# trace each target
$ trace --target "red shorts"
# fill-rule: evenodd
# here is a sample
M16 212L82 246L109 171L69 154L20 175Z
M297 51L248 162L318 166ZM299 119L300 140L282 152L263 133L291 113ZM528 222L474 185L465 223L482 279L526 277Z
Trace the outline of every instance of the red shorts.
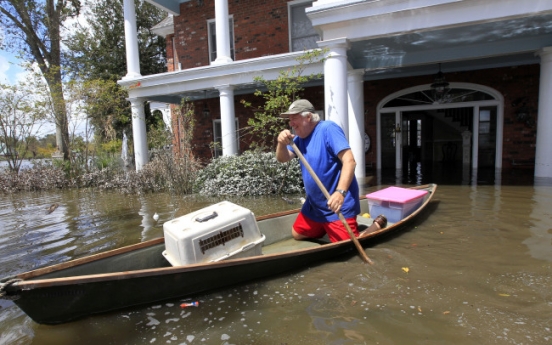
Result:
M305 216L300 212L292 228L299 234L311 238L321 238L327 233L331 242L336 242L348 239L350 238L349 234L340 219L332 222L323 222L323 223L314 221ZM357 237L359 236L358 229L358 225L355 217L345 219L353 232Z

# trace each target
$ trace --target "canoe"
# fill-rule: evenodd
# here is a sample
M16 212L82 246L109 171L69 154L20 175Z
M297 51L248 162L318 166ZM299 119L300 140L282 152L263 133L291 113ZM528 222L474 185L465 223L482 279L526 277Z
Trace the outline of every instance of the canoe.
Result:
M59 324L95 314L113 311L133 306L150 304L164 300L180 298L195 295L217 289L279 274L294 269L317 265L343 254L357 252L351 240L332 243L324 239L309 241L296 241L291 236L291 227L299 210L294 210L257 217L256 222L265 239L261 247L262 253L258 255L204 263L195 263L182 266L172 266L163 255L165 241L163 237L15 275L0 280L0 297L11 300L34 321L41 324ZM438 185L431 184L411 188L428 191L412 214L395 223L390 223L383 229L368 234L366 230L374 220L361 215L369 211L366 199L361 197L362 213L357 217L361 234L358 238L363 247L373 244L376 240L397 230L417 216L430 203Z

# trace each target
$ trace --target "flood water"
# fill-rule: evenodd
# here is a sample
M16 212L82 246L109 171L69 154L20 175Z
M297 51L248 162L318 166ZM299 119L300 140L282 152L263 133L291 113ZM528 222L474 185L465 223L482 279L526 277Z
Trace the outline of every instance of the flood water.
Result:
M366 264L354 253L311 267L292 269L288 274L195 296L185 301L198 301L200 306L181 309L182 298L83 319L62 325L50 326L36 324L9 301L0 300L0 344L189 344L552 344L552 187L515 184L526 179L514 177L511 183L486 184L440 183L434 200L424 213L400 233L365 249L375 265ZM74 190L0 196L0 277L5 276L162 236L164 222L221 200L196 196L176 197L164 194L131 196L114 193ZM299 207L299 203L289 204L278 197L258 198L226 198L261 215ZM382 178L377 186L364 185L364 194L395 183ZM56 202L59 206L49 215L46 209ZM157 222L152 218L156 212L160 217Z

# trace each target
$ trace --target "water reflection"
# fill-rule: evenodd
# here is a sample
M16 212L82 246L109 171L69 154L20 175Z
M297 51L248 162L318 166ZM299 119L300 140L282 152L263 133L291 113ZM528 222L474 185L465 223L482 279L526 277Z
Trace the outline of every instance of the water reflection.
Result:
M541 186L534 189L534 193L531 202L531 207L529 213L528 226L531 236L522 242L529 248L530 255L534 258L552 262L552 252L551 248L552 240L552 187L546 186ZM544 215L548 215L548 217L544 217Z
M552 186L552 179L534 177L532 169L504 169L486 168L472 169L461 164L454 164L438 162L431 164L425 164L421 162L410 162L402 169L376 169L368 170L366 174L375 176L375 183L378 185L418 185L430 183L436 183L440 185L472 185L476 186L487 185L535 185Z
M430 343L445 344L543 344L552 342L552 220L551 213L552 187L490 184L454 184L443 183L439 186L435 201L428 210L400 233L366 250L375 265L364 265L355 253L305 269L293 269L287 274L193 297L200 307L180 309L183 298L101 315L58 326L45 326L34 323L9 301L0 300L0 343L5 344L180 344L392 344ZM75 190L0 196L0 274L4 276L161 236L164 222L220 201L195 195L180 197L163 194L128 196L115 193ZM289 204L280 198L273 196L252 198L228 198L260 215L299 207L299 203ZM361 184L364 194L395 183L397 176L391 173L391 181L380 185ZM60 206L50 214L46 214L46 207L56 202ZM156 223L152 218L156 212L161 216Z
M157 237L158 236L149 236L148 233L153 231L152 230L159 221L160 221L162 225L164 217L160 217L160 218L157 222L153 217L157 212L157 208L155 204L147 198L142 195L138 197L140 202L141 206L138 212L139 216L141 216L142 220L140 225L142 229L141 236L141 241L143 241Z

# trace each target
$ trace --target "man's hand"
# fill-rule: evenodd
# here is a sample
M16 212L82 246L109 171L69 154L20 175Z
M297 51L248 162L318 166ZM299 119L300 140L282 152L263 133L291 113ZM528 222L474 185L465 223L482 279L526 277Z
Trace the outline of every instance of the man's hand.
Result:
M291 143L294 137L294 136L288 129L284 130L278 135L277 140L276 157L279 162L287 162L291 160L294 156L292 152L287 149L287 145Z
M285 129L279 134L277 140L278 144L280 144L286 146L290 144L294 137L294 136L289 130Z
M344 197L341 193L335 192L331 194L329 199L327 203L328 207L335 213L338 213L341 209L342 206L344 202Z

